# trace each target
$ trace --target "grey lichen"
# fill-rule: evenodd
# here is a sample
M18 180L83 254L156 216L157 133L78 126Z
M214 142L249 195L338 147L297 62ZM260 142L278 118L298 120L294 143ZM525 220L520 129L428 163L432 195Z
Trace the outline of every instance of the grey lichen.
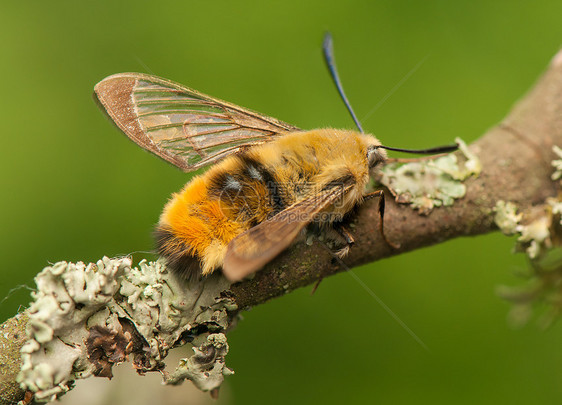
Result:
M37 291L33 295L34 301L29 309L28 340L22 349L23 364L18 379L23 388L34 392L36 401L49 401L69 390L75 380L93 375L111 377L111 366L133 356L133 365L139 373L164 369L163 361L170 348L189 342L198 345L208 340L210 331L220 333L230 326L236 307L228 297L220 295L229 287L228 281L219 275L210 277L203 282L190 284L170 274L162 262L141 262L138 267L132 268L130 258L110 259L105 257L95 264L60 262L46 268L36 276ZM189 378L205 390L217 389L223 379L215 378L200 384L206 377L197 378L192 368ZM231 373L223 364L228 347L225 341L213 368L224 370L224 375Z
M559 246L562 241L562 236L560 230L562 227L562 201L558 198L548 198L541 208L537 208L531 218L522 224L523 215L516 213L517 209L515 205L510 202L498 201L494 209L495 215L495 223L504 234L511 235L518 234L516 250L526 252L529 258L533 260L539 259L551 249ZM562 149L554 145L553 150L560 159L555 159L551 163L554 168L551 178L555 181L562 178Z
M518 225L517 230L520 234L517 240L518 244L517 249L524 250L531 259L537 259L549 249L552 247L552 241L550 231L552 220L549 215L545 215L538 218L526 225Z
M562 238L560 230L562 227L562 201L558 198L549 198L543 205L542 209L536 209L531 219L528 219L525 223L521 223L523 216L522 214L516 214L516 206L509 202L497 201L495 209L495 221L501 231L508 235L520 234L518 236L516 250L525 252L531 260L537 260L548 253L550 249L558 247L561 244ZM552 160L551 164L554 168L551 178L555 181L562 179L562 149L557 146L553 146L553 151L560 158Z
M524 251L530 259L537 259L553 247L553 241L556 239L552 233L557 224L560 225L560 218L559 213L562 207L562 203L555 199L548 199L542 210L538 211L540 215L535 214L533 219L527 221L527 223L522 223L523 213L517 213L517 209L516 205L510 202L498 201L494 209L495 215L494 220L499 229L506 235L518 235L516 247L516 251Z
M552 165L555 169L551 176L552 180L560 180L562 177L562 150L559 146L554 145L552 149L555 154L560 158L556 159L551 162Z
M175 385L179 384L185 380L190 380L200 389L204 391L211 391L217 389L222 383L225 376L232 375L234 372L225 366L224 358L228 352L228 346L226 336L221 333L208 335L206 341L198 347L193 347L194 355L188 358L182 359L174 372L165 378L165 383Z
M460 162L456 154L452 154L429 160L419 160L408 163L391 163L383 167L377 180L391 191L399 203L408 203L422 214L428 214L434 207L452 205L455 199L463 197L466 192L466 187L462 182L471 176L478 176L481 170L481 165L478 158L466 145L461 139L457 138L457 142L464 157Z
M518 232L519 221L520 222L522 218L522 214L517 212L517 206L511 202L506 202L501 200L496 203L496 205L494 208L494 220L499 229L506 235L513 235Z
M23 388L35 392L36 400L53 400L57 395L68 391L75 377L75 370L82 372L84 377L90 375L93 370L88 370L87 352L82 342L86 339L88 333L86 320L108 304L119 289L118 279L132 262L127 258L115 260L105 258L93 264L59 262L52 266L47 267L36 276L37 291L31 294L34 300L29 309L29 318L27 331L29 339L22 349L23 364L18 378Z

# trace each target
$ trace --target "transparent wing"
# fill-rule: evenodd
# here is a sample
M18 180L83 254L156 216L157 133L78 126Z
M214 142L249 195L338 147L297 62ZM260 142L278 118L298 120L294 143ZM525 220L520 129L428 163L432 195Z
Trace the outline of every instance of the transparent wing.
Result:
M230 281L238 281L260 269L289 246L303 229L314 220L319 213L342 197L352 186L352 183L345 185L338 185L302 200L285 209L273 217L248 230L235 238L229 243L223 266L223 273Z
M95 86L94 94L101 106L115 123L125 134L139 145L186 171L190 171L219 160L246 147L266 142L287 131L298 131L299 128L267 116L203 94L168 80L149 75L137 73L121 73L106 78Z

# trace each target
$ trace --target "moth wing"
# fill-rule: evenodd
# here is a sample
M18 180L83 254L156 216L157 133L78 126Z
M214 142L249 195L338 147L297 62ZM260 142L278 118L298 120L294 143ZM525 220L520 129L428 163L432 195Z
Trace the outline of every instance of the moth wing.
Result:
M320 212L340 198L350 189L352 185L336 186L304 199L283 210L271 218L259 224L234 238L228 245L223 265L223 274L231 281L238 281L260 269L290 245L298 235Z
M299 128L273 118L206 95L171 81L151 75L136 73L123 73L106 77L94 87L94 95L101 107L113 121L126 135L140 146L173 164L187 172L215 162L245 147L267 142L286 132L299 130Z

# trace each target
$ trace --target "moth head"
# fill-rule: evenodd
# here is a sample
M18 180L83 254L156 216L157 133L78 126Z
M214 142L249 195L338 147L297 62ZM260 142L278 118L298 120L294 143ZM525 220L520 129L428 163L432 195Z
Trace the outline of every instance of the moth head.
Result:
M382 166L386 162L387 158L387 154L385 150L381 148L381 143L372 136L368 143L366 154L368 165L368 169L373 169Z

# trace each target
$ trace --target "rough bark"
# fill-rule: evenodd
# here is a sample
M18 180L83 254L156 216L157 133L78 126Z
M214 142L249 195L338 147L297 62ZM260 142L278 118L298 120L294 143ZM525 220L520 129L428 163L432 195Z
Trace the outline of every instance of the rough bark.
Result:
M16 381L22 362L19 352L27 339L25 328L28 319L25 314L19 314L0 325L0 404L14 404L24 399L25 393Z

